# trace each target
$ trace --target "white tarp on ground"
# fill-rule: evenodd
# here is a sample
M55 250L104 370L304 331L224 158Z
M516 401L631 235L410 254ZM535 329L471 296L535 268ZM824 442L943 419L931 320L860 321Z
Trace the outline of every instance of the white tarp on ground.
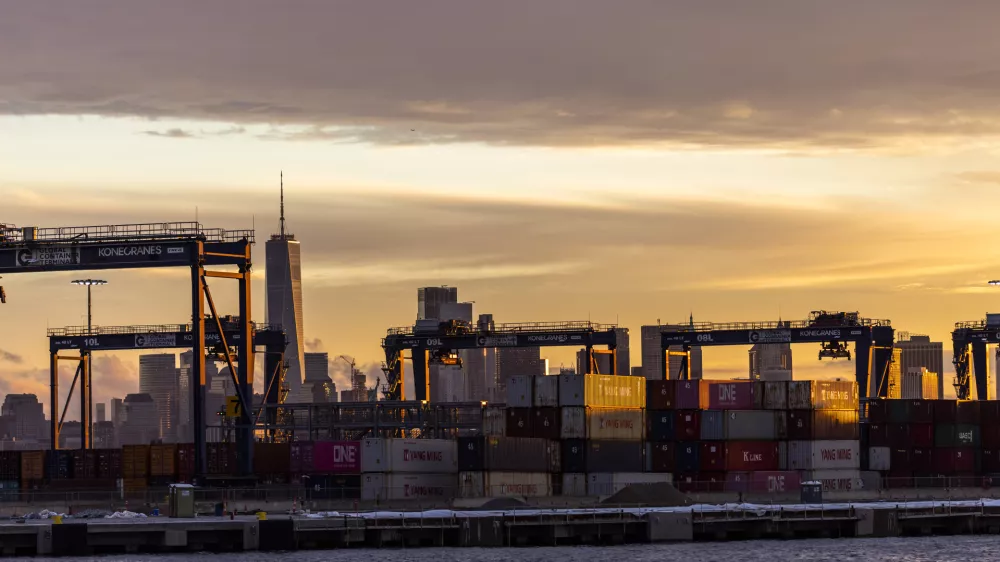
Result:
M391 511L369 512L324 512L306 515L307 518L334 518L338 517L372 519L428 519L505 517L509 518L524 517L551 516L611 515L616 514L644 515L648 513L723 513L727 512L750 513L760 516L783 511L831 511L851 509L883 509L922 510L936 508L950 508L1000 507L1000 500L994 499L947 501L878 502L806 504L786 504L782 505L762 504L747 504L699 505L680 507L605 508L583 509L530 509L483 511L433 510L418 512L399 512Z

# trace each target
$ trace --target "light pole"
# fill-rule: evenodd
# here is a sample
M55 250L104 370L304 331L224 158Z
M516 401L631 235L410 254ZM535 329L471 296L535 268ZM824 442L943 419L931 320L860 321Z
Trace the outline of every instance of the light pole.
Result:
M97 285L105 285L109 282L105 280L89 279L84 279L82 280L75 280L71 282L72 284L86 286L87 288L87 318L88 322L87 327L88 327L87 334L92 335L92 310L91 287Z

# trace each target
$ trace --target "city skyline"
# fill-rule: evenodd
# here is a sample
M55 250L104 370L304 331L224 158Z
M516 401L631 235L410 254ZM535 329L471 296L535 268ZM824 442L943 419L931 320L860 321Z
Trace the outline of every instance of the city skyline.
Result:
M256 229L253 318L266 319L264 241L277 230L277 174L284 169L291 225L301 242L302 350L353 356L372 382L384 357L378 343L389 327L412 324L414 287L452 285L502 322L587 320L614 323L630 328L634 367L639 365L640 326L698 321L804 320L813 309L856 311L944 344L940 383L948 397L953 393L949 336L955 322L980 319L1000 307L1000 288L985 286L1000 270L1000 249L973 228L991 223L1000 195L1000 120L990 94L998 83L991 54L1000 41L993 28L1000 6L976 3L957 11L940 3L896 1L815 6L767 2L757 10L735 1L709 5L666 2L629 11L591 0L574 3L570 22L561 3L531 4L532 18L515 17L499 7L445 1L419 6L254 4L235 13L179 1L159 6L117 6L98 19L83 5L12 4L0 22L0 51L19 54L0 60L1 221L40 227L198 220L207 226ZM86 324L84 299L66 274L4 277L8 303L0 306L0 393L48 394L47 327ZM93 293L96 325L185 323L190 309L185 270L106 272L111 285ZM94 359L94 400L105 402L138 389L137 353L97 354ZM850 377L854 363L813 360L814 347L797 345L795 378ZM746 349L703 350L704 377L729 378L746 374ZM233 288L220 284L212 290L224 312L234 313ZM574 350L545 350L553 365L575 365ZM330 374L339 389L348 387L347 367L333 362ZM706 46L706 35L727 38ZM193 9L203 24L189 25Z

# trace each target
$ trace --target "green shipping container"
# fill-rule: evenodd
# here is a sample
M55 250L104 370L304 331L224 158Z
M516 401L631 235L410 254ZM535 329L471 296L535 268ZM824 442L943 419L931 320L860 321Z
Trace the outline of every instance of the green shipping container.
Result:
M969 424L940 424L935 427L935 447L961 448L968 447L980 447L980 429L978 426Z

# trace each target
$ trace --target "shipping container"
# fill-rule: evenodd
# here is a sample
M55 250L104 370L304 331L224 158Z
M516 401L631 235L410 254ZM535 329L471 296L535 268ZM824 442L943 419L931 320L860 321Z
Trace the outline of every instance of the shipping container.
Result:
M674 445L669 442L651 442L646 444L646 449L645 460L647 472L674 472L676 462Z
M794 471L755 471L750 473L750 483L748 491L755 493L787 493L798 492L800 489L800 477L798 472Z
M727 441L725 445L726 470L733 471L773 471L779 469L779 448L777 442L755 441Z
M73 451L63 450L58 450L54 451L50 450L45 452L46 478L51 481L58 480L67 480L73 478Z
M540 407L532 409L532 418L530 424L532 431L532 437L553 440L559 440L561 436L561 409L557 407Z
M507 379L506 388L506 404L508 408L530 408L533 404L533 396L534 376L530 375L513 375Z
M458 476L459 490L459 497L466 498L534 497L547 497L553 495L550 473L492 472L460 472Z
M775 382L764 382L763 408L770 410L788 410L788 383L783 381L777 381Z
M0 452L0 480L5 481L20 481L21 477L21 452L17 451Z
M671 410L675 409L676 381L668 380L648 380L646 383L646 408L649 410Z
M702 411L692 410L677 410L675 414L675 436L678 441L686 441L699 440L701 437L701 421Z
M561 486L560 495L570 497L583 497L587 495L587 475L583 473L565 473L561 475Z
M647 437L650 441L659 442L671 441L675 440L675 412L671 410L646 410L647 433Z
M984 474L1000 474L1000 449L985 449L981 451L981 469ZM995 479L995 485L1000 485L1000 479Z
M959 401L956 406L956 424L963 424L980 425L980 402L976 400L971 400L969 401Z
M726 470L725 448L723 443L719 442L703 442L700 444L699 457L699 470L702 472L718 472Z
M755 400L754 392L757 387L756 383L749 381L726 381L724 382L709 382L709 408L713 410L750 410L754 408Z
M178 481L190 483L193 479L196 472L194 453L195 453L194 445L190 443L178 444Z
M302 482L307 500L345 500L360 499L362 490L362 475L326 474L303 475Z
M77 450L72 452L72 458L73 466L72 471L74 479L89 480L97 479L97 456L95 450Z
M236 474L237 470L237 462L236 449L234 443L209 443L206 445L207 455L207 469L209 475L218 476L227 476Z
M978 448L980 445L979 427L975 425L963 424L954 424L942 423L934 426L934 446L937 448L962 448L971 447Z
M853 469L842 469L838 470L820 470L804 471L799 474L802 482L818 481L822 483L824 492L846 492L863 490L864 483L861 479L861 474L859 470Z
M779 458L778 471L788 471L788 454L787 449L788 441L779 441L778 446L778 454Z
M587 441L584 439L567 439L560 442L561 450L561 471L565 473L586 473L586 463Z
M935 472L942 475L956 475L966 473L975 473L980 471L980 453L978 449L972 448L938 448L933 450L932 456Z
M413 500L445 502L457 497L457 477L455 473L443 474L411 473L367 473L362 475L362 500L390 501L399 500Z
M913 488L915 484L914 482L913 471L903 470L894 470L886 474L884 478L884 486L889 489Z
M271 482L287 481L287 477L290 473L290 443L268 443L256 442L254 446L253 461L254 473L259 476L268 476Z
M984 401L979 401L980 415L980 423L983 428L990 427L996 427L1000 426L1000 400L986 400Z
M25 451L21 453L21 479L25 481L42 481L45 477L45 451Z
M891 470L893 454L894 450L888 447L869 447L868 466L869 470L882 471L887 471ZM907 466L907 464L901 464L897 466ZM902 449L906 451L908 455L908 449Z
M512 407L507 409L506 435L510 437L534 437L531 425L533 417L531 408L516 408Z
M971 424L978 425L980 422L980 405L978 401L935 400L933 408L934 410L934 424ZM989 411L990 407L988 405L985 410Z
M363 464L366 451L362 450L362 443L357 441L317 441L312 444L312 462L313 472L323 474L356 474L362 472ZM373 466L384 466L385 459L381 457L382 450L376 451L373 444L371 453L373 460ZM307 467L307 458L303 457L303 467Z
M644 443L640 441L631 441L613 440L597 441L591 440L586 443L585 459L586 467L585 472L642 472L644 465L643 453L644 449Z
M681 410L700 410L708 408L709 402L709 394L708 381L702 380L682 380L678 381L673 381L675 385L675 397L676 409Z
M95 451L97 455L96 478L101 479L111 479L116 480L122 478L122 453L120 449L100 449Z
M857 410L839 410L822 409L818 410L792 410L787 413L787 439L792 440L853 440L859 438L859 419Z
M645 408L645 379L639 377L606 375L588 375L560 375L559 386L560 406L579 406L625 408Z
M290 448L290 472L294 475L310 474L316 472L315 467L315 446L313 442L309 441L296 441L291 443ZM360 461L358 460L358 468L360 468Z
M130 479L145 479L149 477L150 449L149 445L126 445L122 447L123 478Z
M869 446L883 446L887 447L891 445L888 432L888 423L869 423L868 428Z
M859 399L857 383L853 381L793 381L788 383L788 405L790 409L859 409Z
M534 376L533 400L532 403L535 408L544 407L559 407L559 376Z
M996 449L1000 450L1000 425L995 425L984 420L980 428L980 437L981 447L985 449Z
M882 481L882 474L876 471L866 471L862 470L860 473L860 477L863 490L874 491L882 490L884 487Z
M867 422L871 424L885 424L889 423L887 400L869 398L866 403L866 414Z
M935 440L935 428L933 424L888 424L886 429L887 437L887 445L894 447L933 447Z
M725 420L726 412L719 410L705 410L700 413L700 439L703 441L720 441L725 439ZM688 434L683 437L688 439Z
M923 423L930 424L934 423L934 410L935 400L910 400L910 406L908 423Z
M675 475L673 485L680 491L684 493L711 493L722 492L726 490L728 483L727 472L702 472L693 474L679 474Z
M618 472L611 473L588 473L587 478L587 490L589 496L610 496L631 485L666 484L673 482L673 475L666 473L646 473L638 472L634 473Z
M860 469L859 441L788 441L788 470L827 470Z
M750 472L741 472L731 471L726 473L725 492L747 493L750 490L751 474Z
M587 428L587 411L585 407L560 407L560 439L585 439Z
M488 436L504 436L506 431L506 407L488 406L483 413L483 425L482 434Z
M150 476L175 476L177 473L177 464L176 460L177 452L177 445L173 444L162 444L158 445L151 445L149 450L150 458Z
M641 441L644 437L644 410L640 409L608 408L602 408L592 407L587 410L587 423L588 429L587 438L593 440L630 440Z
M552 470L553 464L559 460L553 458L553 449L557 449L558 445L546 439L503 437L468 437L457 440L457 468L463 472L482 472L486 471L509 472L547 472ZM566 458L561 453L559 458Z
M772 441L778 439L776 416L774 411L768 410L727 410L724 417L725 439L729 441ZM702 425L704 429L704 416Z
M440 439L364 439L361 446L361 472L412 473L449 473L454 474L458 472L456 441Z
M933 471L933 449L927 448L914 448L909 451L908 461L909 463L908 469L916 473L928 473Z
M890 448L889 453L890 457L888 467L883 470L886 471L891 471L895 467L902 469L906 469L913 470L910 459L913 449L905 448ZM872 468L872 470L877 470L879 469Z
M0 501L7 502L15 502L20 500L20 480L6 480L4 481L0 481Z
M675 463L675 472L680 473L697 473L700 468L700 442L678 442L675 447L676 456Z

